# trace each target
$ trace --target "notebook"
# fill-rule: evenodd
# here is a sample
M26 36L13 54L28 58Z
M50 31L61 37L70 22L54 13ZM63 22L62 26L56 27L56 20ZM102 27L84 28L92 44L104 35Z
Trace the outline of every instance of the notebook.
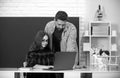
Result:
M55 55L54 68L53 69L51 68L47 70L72 70L75 62L76 52L56 52Z

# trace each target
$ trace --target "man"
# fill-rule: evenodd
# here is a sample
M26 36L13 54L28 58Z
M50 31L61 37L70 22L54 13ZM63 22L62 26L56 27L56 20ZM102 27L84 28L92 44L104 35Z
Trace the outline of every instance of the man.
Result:
M77 32L76 28L72 23L68 22L68 16L66 12L62 11L58 11L55 16L55 19L54 20L47 23L45 27L45 32L49 34L51 37L52 35L52 40L51 38L52 44L52 48L54 52L60 52L58 51L65 52L78 52L78 49L76 41L77 36Z

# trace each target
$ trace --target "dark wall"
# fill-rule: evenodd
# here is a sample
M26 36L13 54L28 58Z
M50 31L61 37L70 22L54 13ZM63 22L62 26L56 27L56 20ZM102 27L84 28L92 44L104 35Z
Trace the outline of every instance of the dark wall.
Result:
M39 30L44 30L44 28L47 22L54 19L53 17L0 17L0 67L21 67L26 55L28 51L29 46L30 46L33 41L36 34ZM79 28L79 18L77 17L70 17L69 20L71 22L76 26L78 32ZM78 40L79 36L77 39L78 44L79 43Z

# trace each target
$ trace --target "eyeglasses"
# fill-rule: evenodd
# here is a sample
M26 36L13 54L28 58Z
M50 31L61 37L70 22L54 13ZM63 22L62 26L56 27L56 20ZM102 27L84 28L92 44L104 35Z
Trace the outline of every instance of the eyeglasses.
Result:
M49 36L45 35L42 40L42 42L48 42L48 37Z
M48 39L43 39L42 42L48 42Z

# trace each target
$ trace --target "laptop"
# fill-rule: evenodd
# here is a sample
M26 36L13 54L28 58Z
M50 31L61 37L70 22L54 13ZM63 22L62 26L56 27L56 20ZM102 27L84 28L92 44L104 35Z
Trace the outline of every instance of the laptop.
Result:
M73 70L73 68L75 61L76 56L76 52L56 52L55 55L54 68L47 69L50 70Z

